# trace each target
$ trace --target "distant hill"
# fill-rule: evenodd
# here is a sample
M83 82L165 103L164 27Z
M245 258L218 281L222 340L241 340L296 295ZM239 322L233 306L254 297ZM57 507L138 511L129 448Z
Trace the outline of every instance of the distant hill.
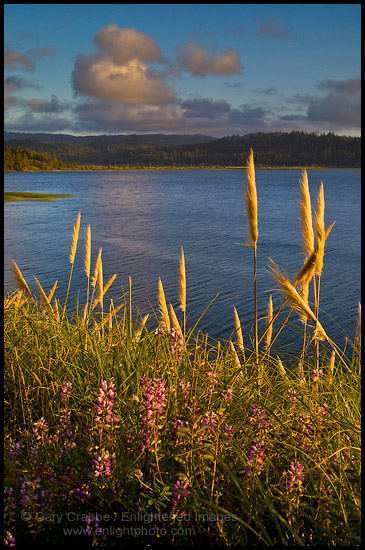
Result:
M149 166L206 167L244 166L251 148L254 150L255 167L286 167L290 166L315 167L359 168L361 163L361 138L344 136L339 136L333 133L324 134L300 132L260 132L241 136L237 135L215 138L198 134L194 135L164 134L128 135L76 136L64 134L37 134L4 132L5 145L14 149L20 148L40 153L44 153L65 163L80 165L147 167Z
M87 145L91 143L124 143L128 145L141 145L146 144L158 146L171 146L192 144L199 143L203 143L216 140L217 138L200 134L188 135L190 134L138 134L102 135L76 136L68 134L63 134L16 132L10 132L4 131L4 142L24 141L36 140L42 143L62 143Z

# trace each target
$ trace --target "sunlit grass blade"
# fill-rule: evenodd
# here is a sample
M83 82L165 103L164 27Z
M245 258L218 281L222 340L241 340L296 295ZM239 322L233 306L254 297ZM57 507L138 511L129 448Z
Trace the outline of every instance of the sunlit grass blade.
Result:
M23 291L25 296L30 300L33 302L35 301L27 284L21 273L21 272L19 268L14 260L12 260L12 270L15 281L17 288Z

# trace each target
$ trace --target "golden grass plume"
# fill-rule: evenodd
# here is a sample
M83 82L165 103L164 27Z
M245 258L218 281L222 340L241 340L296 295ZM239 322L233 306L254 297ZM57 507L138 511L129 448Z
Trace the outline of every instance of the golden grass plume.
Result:
M42 305L51 313L53 313L53 309L47 296L45 292L40 283L36 277L34 277L36 281L40 294L41 301L41 305Z
M180 325L173 307L171 303L170 304L170 312L172 325L176 330L182 334L181 326Z
M57 287L58 280L56 280L52 288L49 292L47 297L49 302L51 302L52 299L55 291Z
M69 255L70 263L73 264L74 263L77 246L80 224L81 216L81 212L79 212L78 215L74 228L72 240L70 256Z
M324 194L323 181L321 184L317 197L317 209L315 213L315 230L317 242L318 250L316 261L316 273L319 277L321 275L323 268L324 247L325 243L326 233L325 228L324 213L325 207Z
M280 290L287 299L293 309L298 313L301 318L305 317L311 320L316 326L316 338L327 337L327 336L322 326L309 306L303 299L287 277L270 257L270 267L273 276L280 286Z
M236 367L241 368L241 364L237 353L233 343L234 342L230 341L230 350L233 357L234 362Z
M234 308L235 330L236 337L238 348L239 346L240 351L244 352L244 346L242 330L241 323L236 309L234 306Z
M91 261L91 230L90 223L86 229L85 246L85 247L84 270L89 280L90 275Z
M318 244L307 257L306 261L304 262L303 266L298 273L295 278L293 284L295 287L302 282L303 286L307 286L311 280L314 274L316 266L318 250Z
M179 289L180 309L184 312L186 312L186 278L185 261L183 247L181 247L181 258L180 262L179 279Z
M168 310L166 302L165 295L161 279L159 277L158 290L159 288L158 296L159 308L161 315L161 321L164 328L169 332L171 331L171 327Z
M98 275L101 261L102 248L100 248L98 254L92 279L92 285L94 289L98 279Z
M30 300L34 302L36 302L35 301L27 284L19 268L14 260L12 260L12 271L16 285L18 289L23 291L24 295Z
M258 219L257 196L253 151L251 148L247 164L247 169L246 167L247 176L246 199L246 209L248 221L249 235L249 240L247 245L255 249L258 238Z
M278 370L280 374L283 378L287 378L287 374L284 366L279 356L277 356L277 364Z
M303 245L305 252L307 258L312 252L314 248L314 236L312 216L311 200L310 196L307 172L305 169L302 174L302 178L299 180L300 184L301 192L300 208L301 218L301 225L303 241Z

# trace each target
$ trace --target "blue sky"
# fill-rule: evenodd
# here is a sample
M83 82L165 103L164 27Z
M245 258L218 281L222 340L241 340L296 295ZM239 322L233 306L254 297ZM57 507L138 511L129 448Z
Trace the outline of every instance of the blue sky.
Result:
M360 72L361 4L46 4L4 4L5 76L5 130L15 131L71 133L76 135L142 133L200 133L217 136L257 132L305 130L360 136Z

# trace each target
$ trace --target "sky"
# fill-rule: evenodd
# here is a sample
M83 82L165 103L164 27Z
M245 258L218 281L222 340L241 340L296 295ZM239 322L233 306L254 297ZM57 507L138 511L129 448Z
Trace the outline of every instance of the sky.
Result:
M203 134L216 137L262 132L284 131L331 132L341 135L360 136L360 96L361 4L4 4L4 107L4 127L6 131L61 133L77 135L162 133L167 134Z

